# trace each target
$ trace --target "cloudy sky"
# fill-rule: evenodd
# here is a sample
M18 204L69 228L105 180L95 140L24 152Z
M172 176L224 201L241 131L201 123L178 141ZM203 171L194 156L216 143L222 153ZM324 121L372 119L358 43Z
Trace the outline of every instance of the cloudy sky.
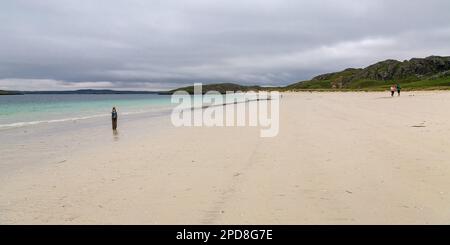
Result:
M0 89L33 90L95 88L162 90L199 82L207 83L224 82L265 85L285 85L310 78L315 75L351 67L363 67L380 60L393 58L401 60L432 55L450 55L450 1L445 0L233 0L9 0L0 0Z

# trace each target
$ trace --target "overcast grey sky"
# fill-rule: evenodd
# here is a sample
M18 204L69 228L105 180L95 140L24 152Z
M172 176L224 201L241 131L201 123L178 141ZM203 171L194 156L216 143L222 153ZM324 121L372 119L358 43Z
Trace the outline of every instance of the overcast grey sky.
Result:
M172 88L192 83L235 82L245 84L272 85L284 85L310 78L315 75L351 67L363 67L377 61L392 58L401 60L432 55L450 55L450 1L445 0L231 0L39 0L0 0L0 89L37 90L55 89L104 88L157 90Z

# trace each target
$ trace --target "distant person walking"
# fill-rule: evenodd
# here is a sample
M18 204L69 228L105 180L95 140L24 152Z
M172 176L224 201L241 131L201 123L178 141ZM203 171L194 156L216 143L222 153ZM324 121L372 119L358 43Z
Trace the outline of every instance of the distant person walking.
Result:
M394 85L392 85L390 89L391 89L391 97L393 97L395 93L395 92L397 89L398 88Z
M112 112L112 128L114 131L117 130L117 124L118 116L117 111L115 107L113 107Z
M396 86L396 87L398 95L399 97L401 93L401 87L398 83Z

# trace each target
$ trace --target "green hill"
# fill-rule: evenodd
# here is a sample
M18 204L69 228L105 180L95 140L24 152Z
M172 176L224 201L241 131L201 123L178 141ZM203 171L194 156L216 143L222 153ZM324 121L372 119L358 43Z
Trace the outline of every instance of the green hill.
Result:
M351 68L338 72L330 73L317 76L310 80L300 82L284 87L275 87L271 88L255 86L243 86L231 83L227 83L207 85L203 85L203 92L210 91L217 91L221 93L228 91L239 91L282 90L317 90L350 91L355 90L380 91L389 89L392 84L400 83L404 90L415 90L450 89L450 57L431 56L426 58L415 58L403 61L391 60L382 61L365 68ZM176 91L183 90L193 94L195 88L192 86L172 90L164 94L171 94Z
M300 82L287 86L286 89L295 90L316 90L320 89L357 90L361 89L368 90L383 90L387 89L394 83L400 83L404 89L450 89L450 57L431 56L423 59L416 58L402 62L394 60L388 60L376 63L363 69L347 69L343 71L321 75L307 81Z
M224 94L228 91L235 92L240 91L244 92L249 91L258 91L264 89L264 88L257 86L244 86L236 84L230 83L223 83L219 84L215 84L203 85L202 88L202 92L205 93L209 91L216 91L222 94ZM172 90L167 92L161 93L162 94L172 94L177 91L185 91L189 93L190 94L194 94L194 86L188 86L190 87L185 87Z

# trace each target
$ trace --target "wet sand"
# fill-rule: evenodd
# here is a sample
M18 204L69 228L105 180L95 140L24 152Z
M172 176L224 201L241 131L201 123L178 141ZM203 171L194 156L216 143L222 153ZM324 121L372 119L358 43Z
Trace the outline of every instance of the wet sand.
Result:
M449 224L450 217L450 92L405 92L401 98L390 98L387 93L293 93L284 95L281 103L280 134L274 138L259 138L260 128L172 128L169 116L119 123L119 135L112 135L109 120L104 126L92 126L69 132L57 130L25 137L19 142L1 143L0 206L0 224Z

